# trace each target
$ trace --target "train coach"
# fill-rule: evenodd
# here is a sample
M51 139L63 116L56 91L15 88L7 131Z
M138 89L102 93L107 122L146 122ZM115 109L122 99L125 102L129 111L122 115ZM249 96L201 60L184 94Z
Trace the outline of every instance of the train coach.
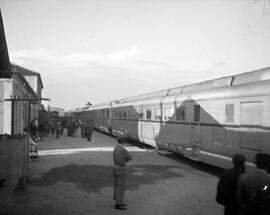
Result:
M263 152L270 153L270 68L267 68L259 70L222 78L191 85L170 89L105 103L94 106L89 110L89 117L95 121L96 128L102 131L117 135L125 133L131 138L158 148L181 154L188 158L214 165L223 168L228 168L231 164L231 157L236 153L241 153L245 155L248 161L248 165L252 166L254 161L254 155L258 152ZM82 115L81 119L85 118L85 113L78 113Z

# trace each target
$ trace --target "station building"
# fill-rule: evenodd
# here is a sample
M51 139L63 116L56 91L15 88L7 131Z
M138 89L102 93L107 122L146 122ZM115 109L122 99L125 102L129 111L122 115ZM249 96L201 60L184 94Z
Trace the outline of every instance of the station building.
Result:
M24 132L25 128L29 128L30 122L33 120L38 119L38 111L41 107L41 99L43 86L40 74L16 65L11 65L9 59L8 50L5 35L2 16L0 11L0 209L10 202L14 188L21 184L25 185L28 177L29 151L29 138L28 133Z
M11 78L0 78L0 97L1 101L0 106L0 135L3 134L11 135L14 134L23 134L25 128L29 128L29 123L33 120L37 120L39 116L38 114L40 109L42 108L41 102L41 92L43 85L39 74L30 70L12 64L10 68Z

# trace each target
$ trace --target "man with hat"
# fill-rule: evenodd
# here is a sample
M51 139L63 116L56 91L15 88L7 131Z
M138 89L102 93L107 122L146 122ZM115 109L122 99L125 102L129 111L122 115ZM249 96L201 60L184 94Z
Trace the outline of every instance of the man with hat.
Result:
M127 141L126 135L121 135L123 136L117 137L118 145L114 148L113 153L113 157L114 165L113 169L114 183L114 191L115 209L124 210L126 210L126 204L124 204L124 200L125 184L127 176L127 162L129 162L132 158L128 151L124 148L123 144Z

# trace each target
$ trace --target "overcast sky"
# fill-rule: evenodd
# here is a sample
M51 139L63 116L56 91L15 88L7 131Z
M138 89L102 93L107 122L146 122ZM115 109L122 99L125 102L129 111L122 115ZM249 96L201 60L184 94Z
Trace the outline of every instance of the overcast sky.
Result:
M0 0L9 54L11 62L40 73L44 84L43 97L51 98L51 106L62 107L66 109L81 107L89 101L95 103L138 95L153 91L175 87L254 70L270 66L270 0L215 0L79 0Z

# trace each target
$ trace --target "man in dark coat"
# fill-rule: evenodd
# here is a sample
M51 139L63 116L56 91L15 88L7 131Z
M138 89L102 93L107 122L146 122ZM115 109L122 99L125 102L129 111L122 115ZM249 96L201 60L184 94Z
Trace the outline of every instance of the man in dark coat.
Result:
M245 171L245 159L244 155L240 154L235 154L232 159L234 166L233 168L225 170L221 176L217 187L217 193L216 200L217 202L225 207L224 214L225 215L238 215L238 210L239 212L238 205L236 199L236 195L238 183L241 173L242 175Z
M121 138L117 138L118 144L114 149L113 152L113 157L114 165L113 169L114 183L114 191L115 209L123 210L127 210L126 205L125 203L124 205L125 182L126 182L127 174L127 162L131 160L132 158L128 151L123 147L124 142L127 141L125 137Z
M86 134L85 136L85 126L86 126L84 121L83 120L80 124L81 132L81 137L84 138L85 138Z
M265 153L257 153L255 159L256 167L256 171L245 174L240 178L237 193L237 199L240 204L240 215L252 215L256 214L261 215L270 215L270 177L267 171L269 166L270 156Z
M94 125L93 121L91 119L91 121L86 123L85 132L87 139L87 141L93 142L92 137L92 136Z
M30 132L31 136L36 137L34 138L38 138L38 126L36 125L36 121L34 120L32 120L30 127Z
M60 122L57 122L55 130L56 134L56 137L58 140L61 132L61 127L62 127Z

